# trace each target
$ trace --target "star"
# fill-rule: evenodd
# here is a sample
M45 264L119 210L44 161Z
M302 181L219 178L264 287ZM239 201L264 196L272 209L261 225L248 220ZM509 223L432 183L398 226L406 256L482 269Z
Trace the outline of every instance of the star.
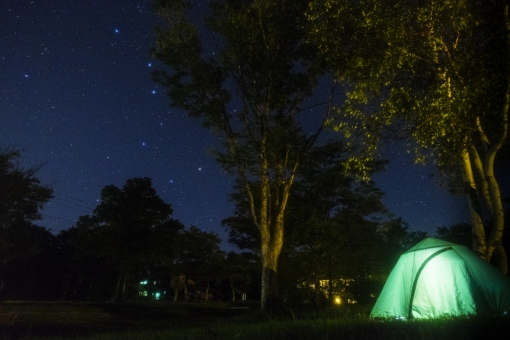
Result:
M156 24L153 12L141 1L131 10L119 13L118 9L125 6L126 1L110 0L101 8L103 15L91 16L82 15L96 10L98 1L68 1L62 11L57 10L58 20L50 5L37 8L39 14L28 20L14 17L3 21L6 31L13 32L23 30L26 41L40 41L39 46L34 49L30 44L19 44L14 48L1 49L0 63L17 60L15 67L2 67L2 85L13 90L24 84L31 87L12 95L3 95L0 101L0 116L8 115L8 124L0 124L1 139L16 144L28 151L22 155L22 162L29 165L47 162L41 182L55 183L56 192L68 192L71 196L78 195L95 206L99 203L98 196L104 186L114 183L120 187L129 178L140 176L152 177L157 194L161 189L156 185L165 179L170 156L175 167L177 181L166 178L167 194L159 194L165 201L176 206L175 214L187 227L195 220L205 226L212 218L211 228L223 229L218 222L234 213L234 206L223 193L229 192L235 183L215 162L213 156L198 160L210 146L210 132L199 127L199 122L168 108L169 98L151 78L152 67L158 69L163 67L162 63L150 57L147 50L138 46L153 46L155 42L153 34L139 33L133 41L124 40L133 32L150 32L152 26ZM412 167L413 157L407 153L405 143L395 143L389 148L392 161L386 175L380 174L377 183L386 184L386 205L405 220L409 219L415 229L419 229L422 224L434 229L435 224L412 212L416 208L429 211L430 200L441 201L441 206L447 206L450 198L433 187L427 192L422 188L428 173ZM73 220L84 214L53 203L45 213ZM464 200L459 197L459 213L447 220L443 210L436 213L446 219L439 224L454 224L470 218L462 216ZM31 1L9 1L12 11L5 7L6 15L21 14L25 5ZM198 211L188 201L199 194L202 201L215 205ZM73 224L48 222L42 220L41 226L64 230ZM66 30L61 27L73 27L77 22L94 28L75 34L75 30ZM196 182L208 180L214 178L214 190L197 187ZM126 50L131 50L132 57L117 60L117 53L124 52L123 43ZM418 183L417 191L422 195L412 195L412 185L402 185L402 178L407 183ZM87 122L94 122L95 129L90 129L88 124L80 124L87 111ZM68 62L80 54L80 68L75 70L75 63ZM40 40L40 32L31 27L44 27L44 42ZM91 150L102 150L99 157L90 157ZM47 65L55 65L57 73L53 74ZM73 78L76 71L80 72L80 82ZM210 50L207 57L216 58L215 51ZM103 16L116 19L109 22L103 22ZM80 96L79 105L73 100L73 95ZM127 29L122 36L117 25ZM205 163L207 174L204 167L195 165L199 161ZM154 116L142 115L140 111L151 112ZM22 122L26 122L23 129L15 128ZM145 142L144 138L150 138L151 147ZM68 136L67 129L74 129L73 134ZM44 136L44 143L34 136ZM46 126L60 127L51 131ZM236 115L236 109L232 107L229 111ZM405 169L401 174L395 171L399 168ZM55 157L69 153L69 157ZM117 82L119 78L131 81ZM205 5L206 1L196 1ZM107 34L96 35L100 31Z

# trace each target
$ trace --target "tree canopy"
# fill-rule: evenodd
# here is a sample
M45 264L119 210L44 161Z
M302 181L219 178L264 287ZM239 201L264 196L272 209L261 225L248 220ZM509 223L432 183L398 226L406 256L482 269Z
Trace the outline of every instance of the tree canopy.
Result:
M39 211L52 197L53 190L49 187L41 184L39 180L36 176L37 172L41 169L41 165L29 167L25 169L19 166L19 161L21 154L20 150L12 149L5 149L0 154L0 226L6 228L17 224L30 222L41 218Z
M11 149L5 149L0 154L0 265L12 259L28 256L41 249L41 240L45 240L46 230L31 223L41 219L40 209L53 197L53 190L48 186L42 185L40 181L36 176L42 165L23 168L18 164L21 157L21 150Z
M208 298L208 291L210 283L220 279L222 265L225 260L226 255L220 248L221 239L215 233L203 231L196 227L192 226L188 229L183 231L181 235L179 244L177 246L179 250L176 259L176 265L178 269L186 278L190 277L198 283L201 281L206 284L206 301Z
M248 201L252 228L258 230L263 267L261 305L263 309L277 305L276 279L279 255L283 244L285 212L291 187L298 167L306 153L316 140L323 124L319 122L312 133L304 130L297 119L303 111L303 101L313 93L319 73L314 61L315 55L313 48L304 43L303 25L307 1L231 0L219 1L211 4L211 15L205 19L205 34L200 34L196 26L186 17L190 2L171 0L157 0L153 8L166 25L156 29L156 46L153 50L154 56L164 62L170 69L154 73L154 79L168 89L171 105L201 119L204 125L218 133L223 148L215 153L220 164L231 174L236 176Z
M360 1L324 0L311 3L309 13L309 41L316 45L335 78L344 83L346 88L346 101L337 108L332 125L349 139L351 146L360 152L350 160L349 168L364 171L366 162L378 155L378 146L382 140L412 138L417 162L423 162L431 155L438 168L448 175L461 174L471 213L474 251L487 262L495 250L500 261L499 269L506 271L506 256L501 244L504 220L499 187L494 172L496 157L508 141L508 111L510 103L509 48L509 31L508 4L497 0L479 3L462 0L409 2L404 0L380 1ZM484 220L488 220L491 230L487 236L484 230ZM487 218L481 215L484 210L488 211Z
M0 151L0 291L8 296L17 292L25 293L23 288L26 277L23 269L32 269L32 275L37 271L30 265L30 261L37 261L35 256L44 252L51 246L52 236L48 230L33 223L33 222L41 219L40 209L53 197L53 191L49 186L43 185L37 177L37 172L41 169L42 165L25 168L20 166L21 150L9 148Z
M81 216L77 224L80 234L80 241L85 251L93 253L107 260L117 272L118 280L113 299L117 300L126 298L127 286L140 271L145 269L156 261L164 261L166 257L164 251L172 245L172 239L182 227L180 223L169 218L173 211L170 204L164 202L156 193L152 186L150 178L134 178L126 181L125 185L121 188L111 185L104 187L101 193L101 202L94 210L92 215Z

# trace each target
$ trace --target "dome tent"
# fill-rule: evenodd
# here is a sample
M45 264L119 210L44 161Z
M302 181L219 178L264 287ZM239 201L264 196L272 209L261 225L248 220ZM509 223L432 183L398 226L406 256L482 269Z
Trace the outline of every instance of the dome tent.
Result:
M391 272L375 305L370 315L373 318L396 318L401 319L424 318L434 318L444 316L455 316L494 313L504 313L510 309L510 279L489 264L480 259L476 254L464 246L432 238L427 238L403 254Z

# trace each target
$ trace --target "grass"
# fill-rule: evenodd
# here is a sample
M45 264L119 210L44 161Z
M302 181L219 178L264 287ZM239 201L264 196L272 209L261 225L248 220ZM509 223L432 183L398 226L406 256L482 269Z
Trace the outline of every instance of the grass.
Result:
M198 324L207 324L225 322L234 317L245 314L246 310L233 310L229 304L144 303L135 302L121 303L87 303L55 302L4 302L0 308L0 339L29 339L48 336L79 337L97 334L114 332L156 330L182 328L189 328Z
M232 309L232 304L222 303L125 303L119 304L105 303L23 302L5 302L0 308L0 339L43 339L47 340L66 339L111 340L117 339L138 340L188 339L192 340L205 339L334 339L482 339L501 338L500 334L510 334L510 317L479 317L447 318L436 320L420 320L405 322L395 320L382 322L377 322L369 319L370 306L343 306L320 309L315 309L304 306L295 306L278 315L269 315L259 312L256 304L244 304L249 309Z

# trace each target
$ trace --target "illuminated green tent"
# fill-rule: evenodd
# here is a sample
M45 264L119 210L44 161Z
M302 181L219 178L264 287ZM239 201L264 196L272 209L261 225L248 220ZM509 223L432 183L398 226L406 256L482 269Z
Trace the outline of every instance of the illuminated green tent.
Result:
M444 316L454 316L491 313L505 313L510 311L510 278L482 260L466 247L433 238L427 238L403 254L390 274L386 283L371 313L372 318L396 318L401 319L424 318L434 318Z

